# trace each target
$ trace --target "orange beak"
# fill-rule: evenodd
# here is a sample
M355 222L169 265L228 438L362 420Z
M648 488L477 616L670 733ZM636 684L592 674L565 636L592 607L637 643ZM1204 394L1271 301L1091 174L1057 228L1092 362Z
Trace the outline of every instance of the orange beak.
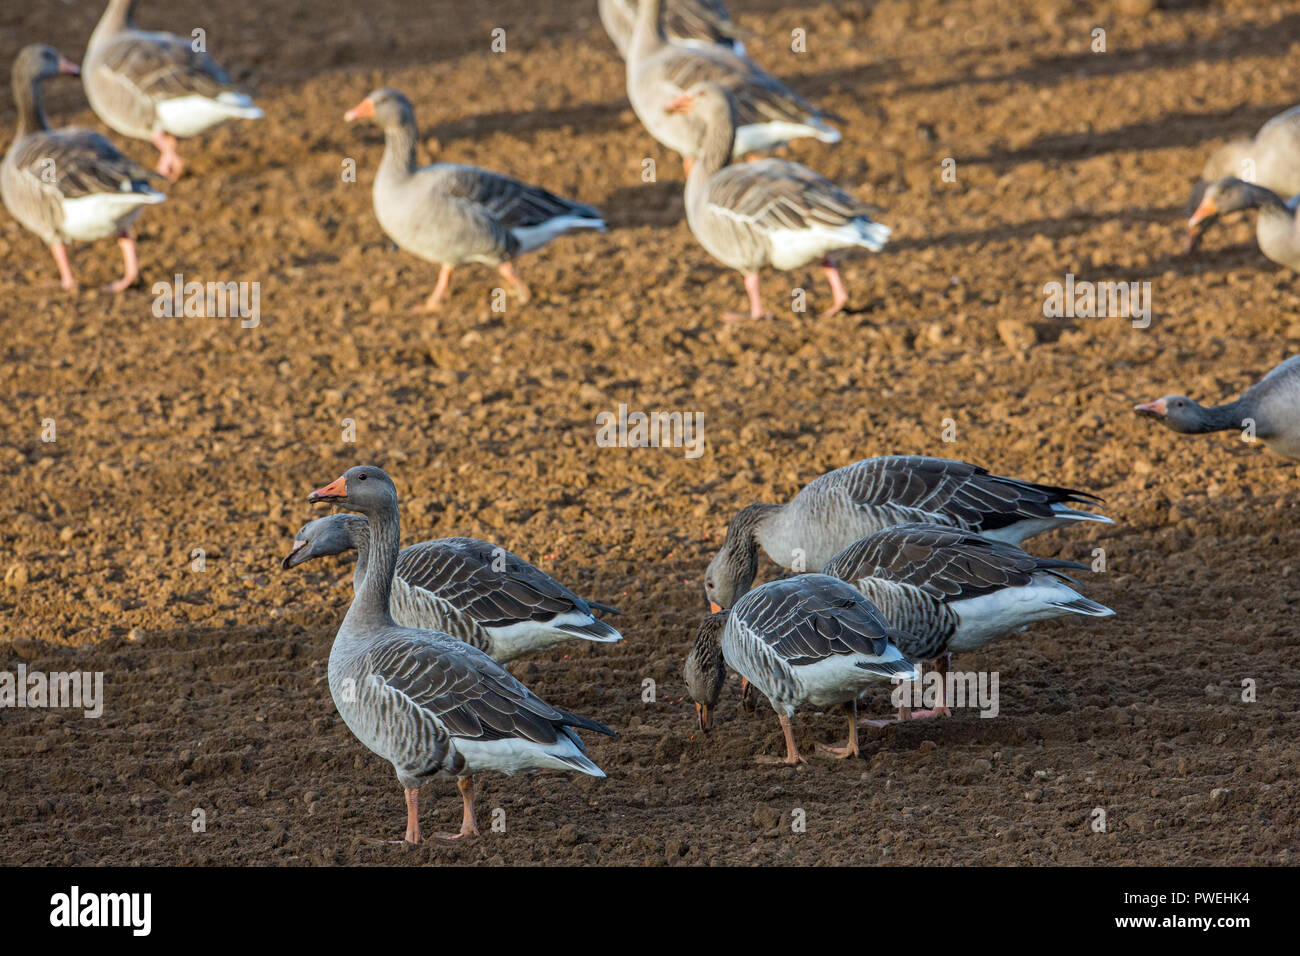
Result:
M712 712L709 706L696 702L696 708L698 725L703 732L707 733L711 730L712 724Z
M358 119L373 118L375 115L375 109L373 101L368 97L344 114L345 121L351 122Z
M74 76L80 75L80 69L78 65L62 56L59 57L59 73Z
M348 498L345 477L341 476L324 487L314 491L309 495L307 501L311 503L336 501Z
M1212 197L1207 196L1200 203L1187 223L1190 230L1194 230L1198 228L1203 221L1218 214L1218 211Z
M689 91L680 95L665 107L665 113L689 113L694 104L694 98Z
M721 606L716 603L711 601L710 604L711 612L716 614L722 611Z
M1140 414L1158 417L1164 417L1167 413L1166 404L1163 399L1159 399L1146 403L1141 403L1134 406L1134 411Z

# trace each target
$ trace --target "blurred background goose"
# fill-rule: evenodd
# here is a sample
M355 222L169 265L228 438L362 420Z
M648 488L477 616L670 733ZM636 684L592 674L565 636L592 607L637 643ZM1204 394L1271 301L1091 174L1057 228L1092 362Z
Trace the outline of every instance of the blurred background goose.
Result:
M729 607L753 584L759 547L781 567L799 571L820 571L839 550L881 529L904 523L926 522L958 528L1017 545L1030 536L1082 521L1113 523L1103 515L1068 507L1072 504L1100 502L1097 496L1064 487L1032 483L989 473L986 469L966 462L920 456L882 456L853 463L815 478L786 505L753 504L738 512L728 526L724 544L712 560L705 574L705 594L714 610Z
M832 290L833 303L821 313L823 318L839 313L848 303L848 294L830 253L856 247L878 252L888 240L891 229L871 219L873 208L798 163L772 158L730 165L736 131L734 101L718 84L699 84L670 104L668 110L687 114L699 121L705 131L685 187L685 205L690 229L710 255L743 274L753 320L764 317L758 270L767 266L788 271L819 260ZM744 318L730 312L723 319Z
M58 74L76 75L77 67L48 46L34 45L22 49L12 68L12 80L18 118L14 139L0 167L0 191L5 205L14 218L48 244L58 266L62 288L69 290L76 288L66 248L70 241L91 241L117 235L124 260L124 276L107 287L116 292L133 285L138 277L138 263L130 228L145 206L162 202L166 197L150 185L151 173L118 151L105 137L93 131L73 128L50 130L41 103L39 83Z
M1077 562L1033 557L1013 545L951 527L918 523L886 528L847 547L828 562L824 572L853 586L878 608L886 620L901 632L893 641L910 661L935 661L942 677L952 652L974 650L1033 623L1072 614L1096 617L1113 617L1114 611L1082 596L1069 585L1077 583L1064 572L1089 568ZM941 690L934 710L910 711L910 716L925 717L949 713ZM905 707L899 718L909 714Z
M1206 407L1183 395L1168 395L1134 407L1139 415L1156 419L1172 431L1185 434L1198 434L1229 430L1246 430L1252 422L1254 436L1277 454L1289 459L1300 461L1300 356L1293 356L1283 361L1258 382L1247 389L1238 399L1221 405Z
M622 638L618 631L593 616L592 607L617 614L615 609L583 600L536 567L503 548L477 539L458 537L432 540L407 546L400 551L390 599L390 612L401 626L441 631L481 649L499 663L572 639L614 643ZM313 559L357 549L358 556L353 575L354 590L359 588L369 566L368 523L359 514L331 514L308 523L296 534L292 551L281 562L286 570Z
M438 163L418 168L416 162L417 130L413 106L398 90L382 89L372 93L344 115L346 120L371 119L384 129L385 149L373 188L374 209L381 226L399 247L442 267L437 284L421 311L436 311L447 291L453 266L472 262L494 265L524 303L530 299L529 290L513 269L511 259L539 248L569 230L583 228L606 229L597 209L500 174L464 164Z
M626 54L627 90L632 107L649 134L662 144L682 155L688 171L704 131L698 120L680 113L669 113L666 108L697 83L715 82L727 89L735 99L737 133L733 145L734 155L768 149L797 138L812 137L828 143L838 142L842 134L828 123L829 115L817 109L784 84L749 60L719 45L687 47L667 41L660 18L661 0L640 0L633 38Z
M688 46L705 46L720 45L738 55L745 53L741 38L745 33L731 20L722 0L664 0L662 11L662 27L665 37L673 43ZM599 0L598 6L601 23L624 59L634 31L637 12L637 0Z
M400 627L388 610L400 540L397 492L389 475L375 466L357 466L309 496L308 501L333 503L365 515L368 522L369 567L335 637L327 670L330 691L340 715L357 738L373 752L390 761L405 792L407 811L406 841L419 844L418 795L420 785L442 773L456 776L463 803L462 828L448 839L477 834L473 774L492 771L508 774L543 769L573 770L601 778L605 773L588 757L576 727L613 736L606 726L548 705L482 651L439 631Z
M1237 178L1252 182L1284 197L1300 194L1300 105L1269 119L1253 138L1241 138L1230 141L1217 149L1206 162L1199 180L1194 187L1189 208L1197 208L1210 184L1224 178Z
M188 138L231 119L258 119L264 115L248 95L234 88L222 67L190 37L135 29L134 21L135 0L111 0L88 42L83 64L83 82L90 105L105 124L122 135L152 142L160 152L157 172L175 181L186 165L177 152L177 138Z
M702 715L718 698L707 699L720 684L717 667L706 663L720 650L723 660L768 699L778 716L786 744L786 757L758 756L759 763L807 763L794 742L791 719L799 706L847 705L849 712L849 740L843 748L818 744L818 748L839 759L858 755L856 700L866 689L881 681L914 679L919 675L889 638L895 632L867 599L841 580L820 574L806 574L764 584L745 595L726 615L715 614L702 623L687 663L688 670L713 666L711 680L688 683L693 696L698 690L706 699L695 698Z
M1207 188L1201 201L1188 222L1189 248L1194 247L1207 225L1220 216L1244 209L1254 208L1259 210L1256 228L1256 235L1260 249L1269 260L1293 270L1300 271L1300 226L1297 222L1296 211L1300 194L1286 200L1269 189L1234 178L1224 178L1213 183Z

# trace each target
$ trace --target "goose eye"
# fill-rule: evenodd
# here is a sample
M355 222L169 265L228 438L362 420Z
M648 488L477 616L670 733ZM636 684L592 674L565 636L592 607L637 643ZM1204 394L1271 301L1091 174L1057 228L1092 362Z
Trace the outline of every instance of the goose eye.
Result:
M358 479L362 481L366 480L368 476L367 475L366 473L361 473L358 477Z

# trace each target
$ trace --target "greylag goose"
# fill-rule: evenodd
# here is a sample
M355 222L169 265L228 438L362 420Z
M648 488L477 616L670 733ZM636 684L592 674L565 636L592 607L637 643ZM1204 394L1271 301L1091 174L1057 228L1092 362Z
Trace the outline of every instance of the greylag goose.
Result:
M1194 186L1191 208L1197 207L1208 185L1227 176L1242 178L1288 198L1300 192L1300 105L1269 119L1252 139L1242 138L1230 141L1214 152L1205 164L1200 181Z
M1238 429L1244 432L1253 421L1255 437L1278 455L1300 461L1300 355L1283 361L1258 382L1250 387L1235 401L1207 408L1182 395L1168 395L1134 407L1139 415L1156 419L1173 431L1185 434L1196 434Z
M1069 504L1101 501L1096 496L1080 491L990 474L986 469L966 462L921 456L883 456L855 462L814 479L786 505L754 504L739 511L729 524L723 546L710 563L705 576L705 594L715 611L729 606L750 587L757 572L757 552L760 547L781 567L799 571L820 571L839 550L883 528L905 523L926 522L958 528L1017 545L1028 537L1080 521L1113 523L1103 515L1071 508Z
M399 555L390 600L390 612L401 626L440 631L471 644L501 663L572 638L613 643L622 639L618 631L593 616L592 607L618 614L606 605L584 601L548 575L509 551L481 540L457 537L426 541L403 548ZM292 551L281 562L286 570L313 559L354 549L359 550L353 576L354 590L360 587L368 566L368 523L360 516L338 512L309 522L296 534Z
M712 728L713 712L721 695L726 676L726 669L721 647L721 633L726 623L727 612L716 612L704 619L699 628L695 642L684 663L683 674L684 680L695 705L699 728L707 734Z
M765 265L786 271L820 260L833 293L833 303L821 313L823 318L839 313L848 303L848 294L830 254L856 246L878 252L888 240L891 229L871 219L872 208L802 165L772 158L729 166L736 129L734 102L729 93L715 83L700 84L675 100L668 109L689 114L704 126L696 160L686 178L685 205L689 226L699 242L715 259L742 273L753 319L764 317L758 273ZM742 317L730 312L725 319Z
M593 228L604 231L605 225L596 209L501 174L462 164L440 163L422 167L416 166L417 129L413 107L402 93L389 89L376 90L344 115L346 120L371 119L385 130L385 151L373 187L374 209L381 226L400 248L442 266L437 284L422 311L436 311L447 291L453 266L472 262L494 265L525 304L530 298L529 290L515 272L510 260L544 245L570 229Z
M1296 217L1297 203L1300 203L1300 194L1286 200L1269 189L1234 178L1224 178L1210 184L1188 223L1189 237L1188 245L1193 248L1207 224L1219 216L1243 209L1255 208L1259 210L1256 232L1259 248L1268 259L1289 269L1300 271L1300 225Z
M507 774L543 769L575 770L598 778L605 775L589 757L575 727L613 736L606 726L548 705L483 652L442 632L398 626L390 613L390 599L399 550L400 531L397 493L390 476L375 466L357 466L308 496L308 501L334 503L364 515L368 521L369 567L334 639L327 670L329 689L341 717L357 738L373 752L390 761L405 792L407 811L406 842L419 843L418 794L420 785L441 773L456 775L463 804L462 828L449 839L477 834L473 775L491 771Z
M746 594L726 615L714 615L703 622L686 667L703 669L717 653L752 686L767 697L778 716L787 747L785 758L760 756L759 762L793 764L806 762L795 745L791 720L797 708L807 703L816 706L849 705L849 740L843 748L818 744L818 748L838 758L857 756L856 700L869 687L882 680L913 680L919 675L890 639L896 633L867 599L841 580L820 574L805 574L765 584ZM701 691L701 726L706 702L711 708L717 697L708 698L720 684L715 666L712 679L691 684L691 694Z
M206 51L196 49L193 40L168 33L137 30L134 25L135 0L111 0L88 42L83 64L83 81L87 98L101 121L122 135L152 142L160 153L157 172L175 181L186 165L177 152L177 139L191 137L230 119L258 119L264 115L248 95L233 87L226 73Z
M667 107L697 83L713 81L726 88L736 100L737 131L733 144L734 155L771 148L795 138L812 137L828 143L838 142L842 135L826 121L829 117L748 59L718 45L694 48L668 42L661 23L661 0L641 0L633 36L626 55L627 90L633 110L654 139L685 157L694 156L703 131L697 120L683 114L668 112Z
M13 90L19 115L14 139L0 166L0 190L5 206L18 221L48 244L58 266L62 288L70 290L76 287L66 248L69 241L92 241L116 234L124 260L124 276L109 286L112 291L123 291L138 279L138 262L130 228L145 206L162 202L166 197L150 186L151 173L118 151L104 136L90 130L74 129L50 130L41 104L39 85L42 80L62 73L75 75L78 69L49 46L28 46L21 51L13 66Z
M663 30L667 39L674 43L690 46L702 46L721 45L738 55L744 55L744 46L741 38L742 32L730 19L722 0L666 0L662 14ZM635 27L637 0L599 0L598 6L600 18L607 33L617 48L620 55L625 58Z
M916 662L935 660L942 675L952 652L974 650L1038 621L1074 614L1096 617L1113 617L1114 611L1079 594L1068 585L1076 583L1064 571L1089 569L1085 564L1033 557L1012 544L983 537L971 532L934 524L914 523L883 529L843 549L826 564L825 573L851 584L865 596L900 633L894 641L905 656ZM899 716L926 717L949 712L941 694L935 710L905 711Z

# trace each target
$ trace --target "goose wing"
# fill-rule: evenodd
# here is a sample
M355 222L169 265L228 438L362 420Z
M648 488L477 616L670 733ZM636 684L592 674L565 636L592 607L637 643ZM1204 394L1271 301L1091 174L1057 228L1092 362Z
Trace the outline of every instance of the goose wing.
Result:
M767 584L745 595L732 612L754 635L791 666L809 665L833 656L858 654L880 657L888 651L888 625L873 604L844 582L821 574L799 576Z
M554 194L540 187L528 184L503 174L461 164L442 164L428 168L432 183L445 194L482 208L495 220L508 230L536 226L562 216L575 216L599 220L601 214L593 207Z
M707 195L708 206L714 211L751 228L765 232L839 227L873 212L874 208L800 164L775 158L726 166L710 179Z

